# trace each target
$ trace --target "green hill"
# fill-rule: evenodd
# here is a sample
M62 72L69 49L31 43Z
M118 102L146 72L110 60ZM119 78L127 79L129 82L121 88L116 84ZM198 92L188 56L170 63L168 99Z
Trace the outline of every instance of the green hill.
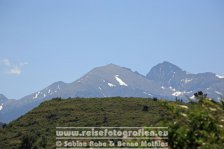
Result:
M204 99L199 102L186 104L186 103L166 101L162 100L134 98L118 98L90 99L69 99L63 100L59 98L44 102L38 107L23 116L0 129L0 149L14 149L23 148L42 149L44 148L51 149L55 148L56 127L100 127L104 126L119 127L123 126L130 127L138 127L163 126L169 128L169 135L168 143L170 148L191 148L224 148L224 111L221 103L213 102L207 99Z

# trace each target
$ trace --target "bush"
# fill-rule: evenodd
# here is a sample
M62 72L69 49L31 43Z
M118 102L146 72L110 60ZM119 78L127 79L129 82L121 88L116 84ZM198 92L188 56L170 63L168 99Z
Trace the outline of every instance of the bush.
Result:
M36 140L36 137L34 135L29 134L25 135L22 139L22 140L21 144L20 149L33 149L35 140Z
M147 112L149 108L149 107L145 105L145 107L144 105L142 111Z
M155 97L154 96L153 101L156 101L159 100Z

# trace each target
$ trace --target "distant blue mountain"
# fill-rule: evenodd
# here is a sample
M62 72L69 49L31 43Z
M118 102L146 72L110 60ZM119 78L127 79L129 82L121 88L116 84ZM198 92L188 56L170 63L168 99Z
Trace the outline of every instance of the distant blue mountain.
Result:
M152 97L163 98L173 100L177 97L180 98L187 98L186 97L194 98L193 94L199 90L200 90L208 94L209 97L212 97L217 99L223 96L224 90L224 77L217 75L213 73L206 73L192 74L188 73L177 66L168 62L163 62L153 67L150 71L146 76L142 75L137 72L133 72L131 69L112 64L107 65L100 67L95 68L79 79L71 83L65 83L60 81L56 82L49 86L41 90L26 96L21 99L17 100L9 100L5 97L0 95L0 106L2 105L0 112L0 122L9 122L15 119L29 111L40 104L42 101L49 100L55 97L69 98L70 97L84 97L88 98L95 97L101 98L102 97L113 97L117 96L126 97L133 97L154 98Z

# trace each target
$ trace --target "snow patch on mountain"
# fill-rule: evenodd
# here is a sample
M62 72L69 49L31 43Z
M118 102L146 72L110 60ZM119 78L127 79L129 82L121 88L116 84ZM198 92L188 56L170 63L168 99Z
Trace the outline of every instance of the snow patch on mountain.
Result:
M0 112L3 108L3 104L1 104L0 107Z
M193 95L189 98L191 99L195 99L195 96Z
M103 96L103 97L107 97L106 96L103 92L101 87L98 87L98 88Z
M170 86L169 89L170 89L175 92L176 90L176 89Z
M143 93L145 94L152 97L152 95L150 93L144 92Z
M192 81L194 79L190 79L186 78L187 79L182 79L181 82L188 83Z
M185 91L182 93L187 94L192 93L194 91Z
M33 98L34 99L38 98L38 97L41 92L37 92Z
M111 83L106 83L108 84L108 86L113 87L117 86Z
M218 91L217 91L214 92L222 96L224 95L220 92Z
M120 77L119 79L119 75L115 75L115 78L120 85L123 86L128 86Z
M222 79L224 79L224 76L218 75L216 73L216 77Z
M109 82L107 82L104 80L103 81L104 83L108 83L106 84L110 87L114 87L117 86Z
M172 82L171 81L174 77L176 72L173 72L173 74L171 78L169 79L168 83Z
M175 92L171 95L175 96L179 96L182 95L182 92L178 91Z

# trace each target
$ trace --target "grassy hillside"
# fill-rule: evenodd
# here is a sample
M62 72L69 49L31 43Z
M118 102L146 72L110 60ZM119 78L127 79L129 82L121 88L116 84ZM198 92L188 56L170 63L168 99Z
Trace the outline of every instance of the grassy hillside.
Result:
M70 126L75 127L77 126L82 127L109 126L113 127L126 126L135 127L148 126L162 126L169 127L169 139L168 143L171 148L192 148L224 148L224 113L222 105L220 103L216 103L206 99L196 103L191 103L185 104L178 102L165 101L161 100L155 101L151 99L125 98L106 98L104 99L68 99L64 100L58 99L54 99L43 103L38 107L34 109L30 112L0 129L0 149L37 148L39 149L44 148L51 149L55 148L55 135L56 127L68 127ZM28 143L30 145L24 147L24 143Z

